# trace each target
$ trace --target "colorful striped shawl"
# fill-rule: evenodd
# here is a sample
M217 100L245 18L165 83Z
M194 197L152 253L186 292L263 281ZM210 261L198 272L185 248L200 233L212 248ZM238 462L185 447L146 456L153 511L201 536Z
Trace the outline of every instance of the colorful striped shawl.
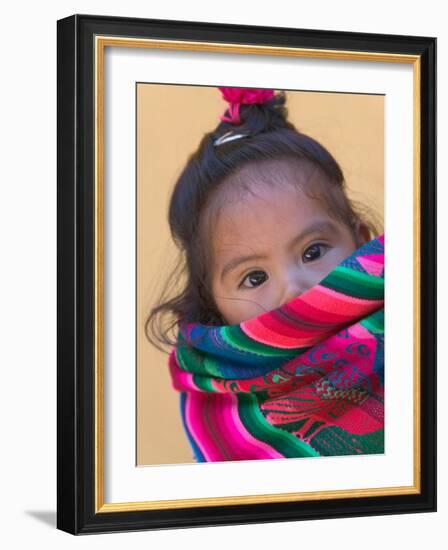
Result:
M174 389L180 392L180 405L183 424L196 460L200 462L384 453L384 234L361 246L327 275L320 283L278 308L235 325L217 326L179 322L178 344L169 355L169 367Z

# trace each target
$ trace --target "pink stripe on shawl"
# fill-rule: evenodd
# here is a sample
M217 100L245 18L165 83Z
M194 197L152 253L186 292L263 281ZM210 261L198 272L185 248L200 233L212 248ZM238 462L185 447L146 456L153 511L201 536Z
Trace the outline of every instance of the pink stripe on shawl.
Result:
M360 318L377 309L383 300L375 301L349 297L324 287L320 286L313 289L313 292L307 292L293 300L284 309L285 313L289 313L292 317L297 319L297 324L278 315L264 314L240 323L241 330L251 338L261 343L285 349L314 345L324 337L336 332L349 321L353 321L354 318ZM305 323L320 325L325 321L329 326L307 327L301 324L301 319Z
M257 440L250 434L241 422L238 415L238 404L237 397L232 394L215 394L211 400L208 394L194 392L186 394L185 420L193 438L203 454L207 461L214 461L260 459L283 458L281 454L268 444ZM206 418L203 411L207 411Z
M221 395L221 403L216 412L216 423L220 430L223 438L226 442L231 454L235 456L237 460L282 458L282 455L268 444L258 440L249 433L241 421L238 412L238 400L236 395L232 394ZM235 454L236 449L239 451Z
M304 303L314 307L317 315L323 311L328 314L332 314L336 317L354 317L361 316L369 312L377 309L379 304L383 304L383 300L370 300L346 295L332 289L320 285L315 288L316 292L308 292L298 297L301 302L297 304L297 308L301 313ZM295 310L295 300L293 300L290 306L292 310ZM319 320L319 315L315 320Z
M205 432L199 420L201 417L202 412L201 405L196 398L201 395L186 392L185 411L185 420L189 430L196 444L200 449L207 462L213 460L212 448L207 445L207 447L204 446L204 442L209 440L208 435ZM206 435L208 439L205 439Z
M180 391L184 391L187 389L197 389L197 388L193 381L193 376L191 373L187 372L180 368L178 360L176 354L176 348L173 348L172 352L170 353L168 362L171 378L172 385L174 389Z

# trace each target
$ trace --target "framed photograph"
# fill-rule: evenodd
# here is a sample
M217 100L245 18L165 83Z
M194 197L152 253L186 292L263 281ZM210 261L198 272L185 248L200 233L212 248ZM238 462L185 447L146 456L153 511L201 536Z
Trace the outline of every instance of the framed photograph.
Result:
M436 37L386 35L180 21L75 15L58 21L58 402L57 528L73 534L299 520L436 511Z

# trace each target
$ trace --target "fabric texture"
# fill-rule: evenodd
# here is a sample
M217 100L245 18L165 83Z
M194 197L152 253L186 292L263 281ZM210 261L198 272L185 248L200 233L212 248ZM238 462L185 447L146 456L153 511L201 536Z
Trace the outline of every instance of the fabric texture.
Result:
M315 286L278 308L235 325L215 326L180 321L176 345L169 355L169 366L173 388L179 392L182 421L196 460L202 462L364 454L379 454L384 452L384 234L365 244L344 260Z

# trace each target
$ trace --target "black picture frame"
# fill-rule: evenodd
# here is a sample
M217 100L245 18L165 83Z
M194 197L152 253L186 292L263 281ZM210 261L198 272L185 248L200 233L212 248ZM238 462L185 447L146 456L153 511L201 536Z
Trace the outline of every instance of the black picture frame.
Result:
M57 164L57 318L57 438L57 528L73 534L273 522L436 511L436 37L390 35L179 21L84 15L74 15L57 21L57 113L58 119ZM420 407L419 424L421 428L417 451L420 459L418 487L413 493L306 500L294 501L155 509L103 508L98 477L102 474L96 459L96 409L102 405L95 390L95 228L98 221L95 217L95 40L96 36L258 45L314 50L357 52L414 57L419 67L419 109L420 129L419 142L420 250L419 267L421 307L419 325L421 370L418 382Z

